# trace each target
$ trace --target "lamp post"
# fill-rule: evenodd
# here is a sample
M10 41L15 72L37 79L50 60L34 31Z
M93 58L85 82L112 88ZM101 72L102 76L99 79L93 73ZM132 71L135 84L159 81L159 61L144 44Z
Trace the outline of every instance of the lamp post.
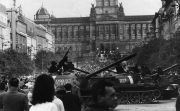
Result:
M27 54L31 57L29 58L33 59L32 54L33 48L34 48L32 44L31 46L27 46Z
M41 55L41 60L42 58L41 65L41 70L43 73L44 69L44 53L47 52L48 48L46 47L45 47L40 50L42 50Z
M38 49L37 47L38 51L41 51L41 74L43 71L43 63L44 65L43 60L43 49L41 44L38 44Z

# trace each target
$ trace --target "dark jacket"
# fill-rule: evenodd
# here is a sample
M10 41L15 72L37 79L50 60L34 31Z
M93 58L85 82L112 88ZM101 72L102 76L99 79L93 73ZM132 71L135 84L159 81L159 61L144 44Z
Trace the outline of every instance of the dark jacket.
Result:
M72 92L68 92L63 96L64 97L60 99L62 100L64 105L65 111L81 111L81 103L79 97L77 95L70 93Z
M180 95L179 95L176 100L176 111L180 111Z
M4 108L3 109L3 111L28 111L28 99L26 95L22 93L15 91L10 91L0 94L0 109Z

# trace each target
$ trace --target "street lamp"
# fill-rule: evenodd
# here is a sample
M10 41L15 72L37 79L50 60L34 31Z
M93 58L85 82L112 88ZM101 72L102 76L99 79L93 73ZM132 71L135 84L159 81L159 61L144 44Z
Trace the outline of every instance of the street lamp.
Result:
M41 66L41 70L43 73L44 69L44 65L43 67L44 63L44 52L48 52L46 51L50 49L46 47L44 47L43 49L42 47L41 57L42 61L40 62L42 63Z
M32 44L31 46L27 46L27 54L31 57L29 58L33 59L32 52L34 48Z

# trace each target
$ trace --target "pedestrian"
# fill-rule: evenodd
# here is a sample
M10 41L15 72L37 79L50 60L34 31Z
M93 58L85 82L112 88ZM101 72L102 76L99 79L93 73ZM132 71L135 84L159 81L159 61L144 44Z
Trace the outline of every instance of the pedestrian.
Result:
M8 82L8 91L1 94L0 95L0 108L4 109L2 110L5 111L28 111L28 99L26 95L22 93L18 92L19 82L19 80L18 79L13 77L14 78L11 78Z
M1 82L0 85L0 94L4 93L6 88L6 86L4 82Z
M29 111L60 111L64 108L63 106L63 104L61 100L56 98L56 100L53 98L55 98L54 96L55 92L54 83L55 83L53 78L49 75L45 74L41 74L43 75L40 75L36 78L33 91L32 94L32 98L31 102L32 106L31 106ZM63 107L61 109L58 107ZM61 103L57 102L60 101L61 101ZM56 102L53 102L54 101Z
M72 93L72 85L69 83L68 83L64 86L66 91L66 92L64 96L63 97L63 101L65 109L65 111L81 111L81 104L80 99L78 95Z
M176 109L176 111L180 111L180 88L179 86L178 91L179 94L176 100L176 105L175 103Z
M62 100L62 102L64 98L63 98L66 93L66 91L64 87L60 88L57 88L56 95L56 97Z
M55 96L54 97L53 103L55 103L58 108L58 111L65 111L64 106L64 105L61 99L60 99Z
M91 89L92 103L87 105L87 109L86 107L85 111L110 111L114 110L114 109L117 105L117 98L115 94L116 92L114 88L113 89L113 84L111 82L103 80L99 80L95 83L94 83Z

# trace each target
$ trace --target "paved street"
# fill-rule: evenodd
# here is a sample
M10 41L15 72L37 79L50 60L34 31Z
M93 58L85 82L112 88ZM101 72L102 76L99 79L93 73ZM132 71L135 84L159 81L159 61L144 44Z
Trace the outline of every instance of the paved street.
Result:
M173 98L175 99L168 100L164 100L160 101L156 104L138 104L124 105L118 105L117 109L116 107L117 111L175 111L175 100L177 99Z

